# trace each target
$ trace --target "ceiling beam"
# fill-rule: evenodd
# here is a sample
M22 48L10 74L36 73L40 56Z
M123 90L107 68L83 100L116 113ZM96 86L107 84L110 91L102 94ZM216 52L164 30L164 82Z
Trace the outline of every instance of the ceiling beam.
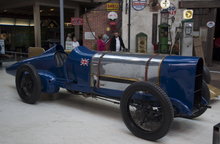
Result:
M42 6L59 7L60 7L59 1L51 0L36 0L36 4L38 4ZM68 1L64 1L64 8L77 9L79 9L79 3L78 2Z
M34 4L34 0L16 0L16 3L15 0L5 0L1 2L0 3L0 10L3 10L12 9L24 7L31 6Z
M82 2L87 3L91 3L91 0L72 0L70 1L77 2Z
M184 8L182 9L191 8L220 8L220 1L179 1L179 7L180 9Z
M90 3L93 2L91 3L95 2L93 3L98 2L107 2L109 0L72 0L70 1L79 2Z
M43 5L41 6L46 6L59 7L60 5L59 6L59 1L51 0L16 0L16 3L15 0L5 0L0 2L0 10L14 9L24 7L32 6L36 4ZM64 8L79 9L79 4L76 0L75 2L70 0L65 0L64 3ZM82 1L80 0L79 0L80 3ZM84 0L82 0L83 2ZM88 0L86 0L84 1L86 1ZM90 0L87 1L90 1L91 2Z
M33 19L33 15L24 15L18 14L20 15L12 14L8 14L0 13L0 17L13 18L17 17L15 18L25 19Z

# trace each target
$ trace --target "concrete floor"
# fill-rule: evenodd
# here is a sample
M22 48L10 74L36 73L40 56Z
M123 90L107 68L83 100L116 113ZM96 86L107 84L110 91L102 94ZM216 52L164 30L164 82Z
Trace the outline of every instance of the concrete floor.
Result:
M24 103L21 101L17 93L15 85L15 78L5 73L5 67L12 63L3 63L2 67L0 67L0 144L42 144L46 143L53 144L108 144L119 144L123 143L130 144L151 144L155 143L168 144L208 144L212 143L213 129L214 125L220 122L220 99L218 98L213 99L210 104L213 108L208 110L202 116L193 120L190 120L182 118L175 118L172 129L170 131L165 137L155 142L148 141L138 138L131 134L122 121L120 114L119 106L105 101L88 98L86 99L80 96L70 94L65 89L61 89L61 91L53 96L42 94L40 99L36 104L32 105Z

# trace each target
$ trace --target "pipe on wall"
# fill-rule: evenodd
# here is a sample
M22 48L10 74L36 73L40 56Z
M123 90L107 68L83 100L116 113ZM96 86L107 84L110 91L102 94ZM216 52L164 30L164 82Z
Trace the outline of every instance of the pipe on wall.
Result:
M157 5L158 1L159 0L153 0L152 4L150 5L153 7Z
M60 0L60 34L61 44L64 48L64 11L63 0Z
M130 51L130 33L131 29L130 31L131 23L131 0L129 0L129 5L128 18L128 48Z

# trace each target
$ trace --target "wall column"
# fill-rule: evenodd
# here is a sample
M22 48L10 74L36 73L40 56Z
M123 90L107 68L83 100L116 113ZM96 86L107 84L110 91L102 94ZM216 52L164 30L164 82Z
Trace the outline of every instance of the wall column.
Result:
M60 34L61 44L64 48L64 11L63 0L60 0Z
M80 33L80 30L78 25L75 25L75 36L77 40L81 37L79 37ZM74 17L79 17L79 8L76 8L74 12Z
M34 27L35 41L35 47L41 47L41 33L40 18L40 8L39 4L35 4L33 7L34 22Z
M207 54L205 54L207 57L206 62L207 60L207 66L211 66L212 65L213 49L213 40L215 32L215 26L211 28L208 28L208 34L207 45L206 49L207 47ZM217 9L218 8L213 8L210 10L209 17L209 21L214 21L216 24Z

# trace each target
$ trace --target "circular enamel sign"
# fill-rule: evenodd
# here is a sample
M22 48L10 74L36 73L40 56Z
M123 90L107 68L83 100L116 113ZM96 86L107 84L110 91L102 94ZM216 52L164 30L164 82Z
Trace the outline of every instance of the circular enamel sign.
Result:
M167 9L170 5L170 1L168 0L162 0L160 4L160 5L163 9Z
M110 31L110 27L107 27L106 30L109 31Z
M176 10L177 10L174 4L172 3L171 2L169 8L168 6L169 15L169 19L175 16L176 14Z
M118 14L115 12L109 12L108 17L108 19L114 20L118 18Z
M135 10L139 11L144 9L145 8L147 4L147 0L132 0L132 6Z
M211 28L215 26L215 22L213 21L209 21L208 23L207 21L207 25L210 29Z

